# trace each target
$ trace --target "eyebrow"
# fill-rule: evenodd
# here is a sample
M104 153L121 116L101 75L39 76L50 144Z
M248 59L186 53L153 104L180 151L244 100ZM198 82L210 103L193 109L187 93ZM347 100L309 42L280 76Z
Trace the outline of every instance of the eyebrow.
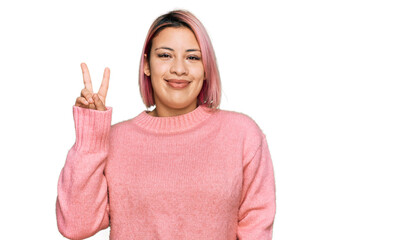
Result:
M160 48L156 48L155 50L162 49L171 50L169 51L174 51L174 49L167 47L158 47ZM199 49L187 49L186 52L198 51L201 52Z

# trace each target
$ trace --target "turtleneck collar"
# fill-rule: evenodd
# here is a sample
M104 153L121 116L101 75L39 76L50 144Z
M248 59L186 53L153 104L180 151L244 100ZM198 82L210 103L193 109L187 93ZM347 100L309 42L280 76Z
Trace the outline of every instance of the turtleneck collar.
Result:
M133 122L142 128L148 131L155 133L176 133L184 131L192 128L200 124L215 112L208 108L206 104L197 106L193 111L181 115L169 117L157 117L149 115L145 110L133 119Z

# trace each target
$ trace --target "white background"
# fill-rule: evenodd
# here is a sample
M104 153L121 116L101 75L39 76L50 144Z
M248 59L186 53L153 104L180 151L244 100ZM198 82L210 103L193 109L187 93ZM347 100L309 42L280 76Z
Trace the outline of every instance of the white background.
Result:
M390 0L309 1L305 0L233 2L225 1L146 1L51 1L39 0L35 1L1 1L0 6L0 97L2 107L0 122L1 147L0 156L0 224L2 239L64 239L57 231L55 209L58 177L69 150L75 140L72 107L83 86L80 62L86 62L89 66L95 93L99 88L104 68L109 67L111 71L107 105L113 107L112 124L134 117L145 109L140 97L138 85L138 68L140 55L147 30L156 17L176 8L183 8L191 11L203 22L209 33L215 49L222 80L223 91L221 108L245 113L253 118L267 136L276 175L277 201L277 213L274 225L274 239L282 240L299 239L339 240L344 239L415 239L415 127L414 97L415 85L415 9L412 1ZM108 239L109 230L105 230L90 239Z

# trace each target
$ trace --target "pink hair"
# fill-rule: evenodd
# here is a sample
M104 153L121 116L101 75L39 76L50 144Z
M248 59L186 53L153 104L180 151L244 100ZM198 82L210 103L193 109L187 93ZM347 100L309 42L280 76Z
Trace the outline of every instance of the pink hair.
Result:
M175 10L162 15L155 20L151 26L148 32L143 49L140 63L139 74L139 81L140 93L144 103L148 109L155 104L150 77L144 74L145 53L149 57L153 38L163 29L167 27L187 27L194 33L201 49L202 60L204 68L206 81L205 79L201 90L197 98L197 105L205 104L209 107L213 109L219 108L221 97L221 84L219 72L217 66L214 50L206 30L200 21L190 12L183 10Z

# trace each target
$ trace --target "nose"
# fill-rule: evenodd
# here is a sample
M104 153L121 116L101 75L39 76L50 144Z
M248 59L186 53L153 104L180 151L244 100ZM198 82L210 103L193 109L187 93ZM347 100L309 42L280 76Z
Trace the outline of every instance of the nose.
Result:
M170 72L175 74L179 76L184 75L186 75L188 71L187 67L184 61L178 58L175 58L171 65Z

